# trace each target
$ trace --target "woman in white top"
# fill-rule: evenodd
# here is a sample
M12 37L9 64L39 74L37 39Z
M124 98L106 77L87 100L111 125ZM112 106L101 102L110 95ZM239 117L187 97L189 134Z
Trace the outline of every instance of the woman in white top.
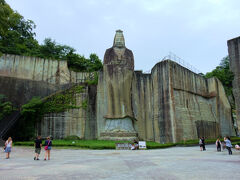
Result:
M9 159L10 158L10 154L12 146L12 139L10 136L7 141L5 143L5 149L6 155L6 159Z

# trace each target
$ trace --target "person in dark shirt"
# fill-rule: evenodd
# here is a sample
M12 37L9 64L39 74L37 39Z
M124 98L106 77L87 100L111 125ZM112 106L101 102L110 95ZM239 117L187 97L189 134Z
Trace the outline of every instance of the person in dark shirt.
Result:
M34 160L39 160L39 156L41 151L42 143L41 136L37 136L37 137L34 143L35 151L35 155Z
M47 137L47 140L45 142L45 149L44 147L45 151L45 155L44 159L45 161L48 155L48 160L50 160L50 151L52 146L52 142L50 138L51 137Z
M203 151L206 151L205 144L205 137L200 138L202 139L202 143Z
M219 138L216 140L216 145L218 153L219 152L221 152L221 142Z

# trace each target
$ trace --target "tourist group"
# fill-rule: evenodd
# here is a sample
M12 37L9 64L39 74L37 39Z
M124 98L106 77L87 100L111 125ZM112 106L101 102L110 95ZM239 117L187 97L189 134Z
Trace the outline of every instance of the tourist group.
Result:
M42 141L41 136L37 136L36 140L34 141L35 153L34 160L39 160L39 156L41 152L42 145ZM44 144L45 148L44 146L45 153L44 160L50 160L50 153L52 146L52 142L50 138L51 137L47 137L47 139L46 139ZM6 159L9 159L10 157L10 155L12 147L13 142L11 137L9 137L5 143L4 150L4 151L6 154Z

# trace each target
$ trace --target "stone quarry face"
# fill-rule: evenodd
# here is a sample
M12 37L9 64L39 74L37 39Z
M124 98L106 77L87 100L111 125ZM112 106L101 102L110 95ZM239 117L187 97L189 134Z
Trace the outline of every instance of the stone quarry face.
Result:
M129 140L137 139L162 143L175 142L191 139L196 139L201 136L205 136L208 138L215 138L219 136L227 136L235 135L232 122L231 108L220 81L215 78L207 79L189 70L170 60L161 61L153 67L150 74L145 74L140 71L134 71L134 57L132 51L125 47L125 42L122 30L117 30L112 47L106 50L104 57L104 63L103 70L99 72L97 87L92 87L83 83L85 91L75 95L77 105L81 106L86 99L88 103L86 109L70 109L65 112L45 114L41 122L38 122L36 131L43 136L47 136L51 135L54 138L64 138L68 136L76 135L83 139ZM82 72L75 72L69 71L66 61L55 61L21 56L7 55L3 55L0 59L0 94L4 94L14 101L18 104L23 104L30 100L33 96L45 97L59 90L63 90L69 87L68 85L79 84L81 79L86 79L86 74ZM229 41L229 53L231 61L231 67L235 75L233 92L237 103L240 102L238 98L240 94L238 76L240 67L239 52L239 39ZM239 109L240 105L237 104L237 114L239 120Z
M238 37L228 41L228 50L230 61L230 69L234 74L234 79L232 83L233 85L233 93L235 101L236 107L236 120L237 118L236 125L237 129L240 130L240 37Z
M151 141L155 141L163 143L168 142L175 142L190 139L196 139L201 136L205 136L209 138L214 138L218 136L234 135L231 114L231 108L226 96L222 85L220 81L214 78L208 79L196 74L172 61L168 60L160 62L154 66L150 74L144 74L138 71L134 71L134 62L132 52L125 47L125 43L122 31L118 30L115 35L113 47L106 50L104 58L104 66L103 70L99 75L97 98L97 111L98 135L99 139L130 140L137 136L140 139Z

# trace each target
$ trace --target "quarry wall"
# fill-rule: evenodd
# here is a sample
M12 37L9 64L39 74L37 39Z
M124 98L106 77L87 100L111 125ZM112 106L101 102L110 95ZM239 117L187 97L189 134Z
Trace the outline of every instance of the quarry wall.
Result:
M38 122L36 128L36 134L40 134L44 137L51 136L56 139L61 139L65 138L69 136L77 136L81 139L96 139L97 129L96 122L95 113L96 88L95 84L90 86L82 86L84 87L82 92L74 93L74 97L76 104L75 104L77 108L69 109L63 112L53 113L44 114L44 116L41 121Z
M0 57L0 83L1 87L0 90L0 94L5 94L10 101L14 102L16 106L22 105L26 103L34 96L44 97L49 95L59 90L67 89L72 86L72 84L80 83L84 82L88 79L94 75L90 73L78 72L74 72L69 70L67 65L67 61L49 60L40 58L23 56L5 54Z
M201 136L204 136L210 138L215 138L219 136L235 135L233 128L232 122L231 107L225 94L224 89L220 81L216 78L206 79L200 75L196 74L174 62L169 60L165 60L155 65L151 71L151 74L144 74L140 71L134 71L132 82L131 95L132 93L132 107L135 121L133 120L135 130L138 134L138 138L150 141L154 141L163 143L170 142L177 142L190 139L196 139ZM97 119L99 128L98 129L98 136L101 137L101 131L104 131L105 120L104 115L107 111L105 107L108 102L108 96L103 92L107 92L104 83L103 73L99 78L98 89L98 104ZM119 101L119 106L121 105L121 101ZM104 103L100 105L103 101Z
M169 60L165 60L156 64L152 69L150 74L145 74L140 71L126 70L127 74L121 76L120 70L116 76L112 68L106 68L99 72L98 81L98 85L94 86L84 85L85 91L74 95L79 106L87 99L87 108L71 109L58 113L51 113L45 114L43 118L36 126L37 133L46 136L50 135L56 138L63 138L69 136L75 135L82 139L103 139L118 135L120 140L138 137L137 138L149 141L154 141L162 143L173 142L190 139L196 139L200 136L205 136L208 138L215 138L218 136L235 135L233 130L232 121L231 108L220 81L214 78L208 79L196 74L174 62ZM73 85L86 81L92 74L87 73L73 72L68 69L66 61L61 61L47 60L29 57L9 55L3 55L0 59L0 94L5 94L11 100L19 105L26 103L34 96L44 97L61 90L69 89ZM109 76L115 77L115 81L110 81ZM109 85L110 83L113 91L109 91ZM118 85L121 80L122 86ZM108 71L107 78L105 71ZM128 98L126 100L125 95L126 93Z
M232 39L227 42L228 48L228 52L230 60L230 69L234 74L234 79L232 83L233 87L233 93L235 101L236 109L236 115L237 123L236 125L238 129L239 132L240 128L240 37L238 37L233 39Z

